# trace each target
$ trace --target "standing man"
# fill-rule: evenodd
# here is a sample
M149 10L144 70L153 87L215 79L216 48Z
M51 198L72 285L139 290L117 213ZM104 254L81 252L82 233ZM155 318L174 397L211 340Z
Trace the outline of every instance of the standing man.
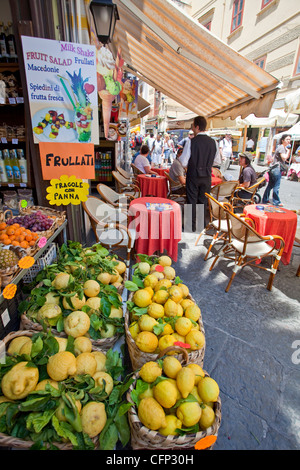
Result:
M230 162L232 155L232 142L231 135L228 131L228 133L226 133L224 138L220 141L219 146L222 162L221 169L221 171L224 175L224 173L230 166Z
M151 159L152 157L152 162L154 166L160 166L162 162L162 158L163 144L161 138L161 134L157 134L157 136L153 143L151 150L150 148Z
M203 116L196 116L192 125L194 136L191 140L191 155L188 164L187 170L186 185L187 203L192 205L192 231L196 232L196 210L197 204L203 205L204 211L204 222L206 227L207 211L207 199L204 193L210 193L211 187L211 173L212 167L216 153L216 144L214 140L205 133L207 122Z

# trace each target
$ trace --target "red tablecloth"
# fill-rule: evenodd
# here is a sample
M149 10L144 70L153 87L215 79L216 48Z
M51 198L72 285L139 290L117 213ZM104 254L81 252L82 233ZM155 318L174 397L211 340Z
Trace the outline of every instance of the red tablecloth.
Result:
M150 174L149 176L143 175L138 175L137 178L140 186L142 197L148 196L153 196L158 197L167 198L168 189L167 182L167 178L164 176L159 176L159 175L152 177Z
M281 260L285 265L289 264L294 243L297 226L297 214L285 208L276 208L270 205L258 205L265 207L267 210L260 210L256 209L256 205L246 205L243 212L255 222L255 228L258 233L264 236L269 235L278 235L282 237L285 242L285 248ZM279 210L283 212L267 212L268 209L271 210Z
M178 243L181 239L182 230L181 207L175 202L168 199L157 197L142 197L131 201L129 208L129 227L134 228L136 232L135 249L137 254L143 254L152 255L156 252L163 253L165 249L167 253L176 263L178 254ZM160 211L147 209L146 203L166 203L171 204L172 208L171 210Z
M169 168L151 168L152 170L153 171L159 175L161 176L165 176L164 174L165 172L169 173Z

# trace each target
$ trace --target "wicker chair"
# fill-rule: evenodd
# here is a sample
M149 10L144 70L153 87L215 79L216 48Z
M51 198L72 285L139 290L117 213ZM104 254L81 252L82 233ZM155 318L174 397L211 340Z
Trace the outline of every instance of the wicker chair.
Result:
M82 203L83 208L89 219L95 236L98 243L109 248L111 251L127 248L126 264L129 268L131 253L133 248L136 235L135 230L131 228L128 228L128 219L127 212L107 204L99 198L94 196L88 196L88 199Z
M117 165L116 169L122 176L128 180L133 180L133 175L125 170L118 166Z
M222 201L225 199L229 202L231 203L234 192L238 186L239 182L237 181L225 181L223 182L218 184L211 188L210 194L218 201Z
M215 177L219 177L220 178L224 181L226 181L221 171L220 170L220 169L213 167L212 170L212 172Z
M133 164L131 164L131 168L132 168L135 179L139 174L145 174L140 170Z
M248 266L256 267L264 270L270 272L267 289L271 291L274 279L285 245L284 241L281 236L276 235L262 236L244 219L235 214L224 205L223 207L226 214L228 226L228 242L220 250L217 254L210 268L211 271L219 258L225 258L234 259L234 265L233 270L225 291L228 292L235 277L243 267ZM272 262L269 268L260 265L260 260L271 256Z
M131 194L125 192L119 193L115 191L111 188L105 184L99 183L97 186L97 190L103 200L108 204L116 208L128 208L129 204L131 200L135 199L135 197Z
M164 172L164 176L167 178L168 182L168 193L167 197L172 200L176 201L178 204L183 205L186 203L186 195L185 193L183 194L176 193L176 188L173 193L172 188L172 187L177 186L178 186L178 182L177 184L170 176L168 172Z
M226 217L226 213L224 210L224 206L232 207L227 203L220 202L210 195L206 193L206 196L208 200L208 206L210 219L206 227L202 231L199 235L195 243L196 247L201 237L212 230L213 232L213 237L210 244L204 259L206 261L211 250L215 243L221 241L223 242L223 244L227 242L228 238L228 222Z
M242 207L246 205L253 204L257 203L255 196L262 183L265 181L265 176L262 176L262 177L258 179L256 183L250 187L246 188L240 187L238 185L232 198L232 204L234 208L237 207ZM249 194L249 198L242 198L238 196L237 192L241 190L245 191Z
M140 187L133 183L131 183L117 171L112 171L112 174L114 178L116 187L118 193L123 193L125 192L135 197L135 198L139 198L141 195Z

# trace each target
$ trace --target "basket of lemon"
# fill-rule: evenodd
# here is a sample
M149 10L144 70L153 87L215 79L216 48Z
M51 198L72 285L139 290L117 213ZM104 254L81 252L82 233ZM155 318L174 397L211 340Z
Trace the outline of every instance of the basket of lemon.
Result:
M111 350L104 352L95 349L88 337L68 338L60 338L48 333L29 331L13 331L4 339L3 344L6 353L5 360L0 363L0 413L1 421L0 446L22 449L43 450L92 450L97 449L112 450L120 438L125 446L129 439L130 431L126 415L116 426L115 418L123 401L123 384L119 379L122 369L122 360L118 353ZM122 425L122 437L118 431L118 424ZM113 390L114 400L109 399Z
M161 351L177 343L188 348L189 360L202 366L205 352L205 332L200 309L190 294L187 286L181 282L177 283L167 278L159 279L153 274L149 274L136 286L134 282L126 283L127 288L135 290L129 294L125 316L125 335L133 370L139 369L145 362L155 360ZM184 357L179 352L179 361Z
M127 393L127 401L132 404L128 412L129 423L131 430L131 445L133 449L170 449L176 450L188 449L211 450L216 442L221 421L221 400L219 394L219 387L216 381L209 376L199 365L188 361L187 351L181 351L185 359L182 363L174 356L165 353L178 349L176 346L162 351L161 356L157 361L147 361L134 376L134 380Z

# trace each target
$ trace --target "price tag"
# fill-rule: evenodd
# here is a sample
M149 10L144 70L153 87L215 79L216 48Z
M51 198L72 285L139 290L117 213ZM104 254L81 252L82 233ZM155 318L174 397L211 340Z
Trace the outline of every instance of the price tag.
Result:
M19 104L24 103L24 98L22 97L16 97L16 102Z
M8 300L13 298L15 296L17 289L17 285L15 284L9 284L4 288L3 293L3 298L8 299Z
M5 309L1 315L2 323L3 323L3 327L7 327L6 326L9 322L10 320L10 318L9 314L8 309Z
M25 183L20 183L20 187L25 187L26 189L27 185L26 183Z
M9 104L16 104L16 99L14 97L10 97L9 100Z
M43 248L46 244L47 242L47 238L45 237L41 237L38 242L38 244L39 248Z
M195 444L194 448L197 450L202 450L206 449L211 446L216 442L217 438L217 436L213 435L209 435L201 439Z
M13 138L12 140L12 144L18 145L18 139L17 138Z
M6 144L7 142L7 141L6 137L2 137L1 140L2 143Z
M180 341L178 341L174 342L174 345L177 346L188 349L192 346L188 343L184 343Z
M8 187L15 187L15 184L11 183L10 184L9 182Z
M20 203L22 208L26 208L28 204L28 201L24 199L20 201L22 202Z
M164 267L160 265L158 265L155 267L155 271L159 272L163 272L164 271Z

